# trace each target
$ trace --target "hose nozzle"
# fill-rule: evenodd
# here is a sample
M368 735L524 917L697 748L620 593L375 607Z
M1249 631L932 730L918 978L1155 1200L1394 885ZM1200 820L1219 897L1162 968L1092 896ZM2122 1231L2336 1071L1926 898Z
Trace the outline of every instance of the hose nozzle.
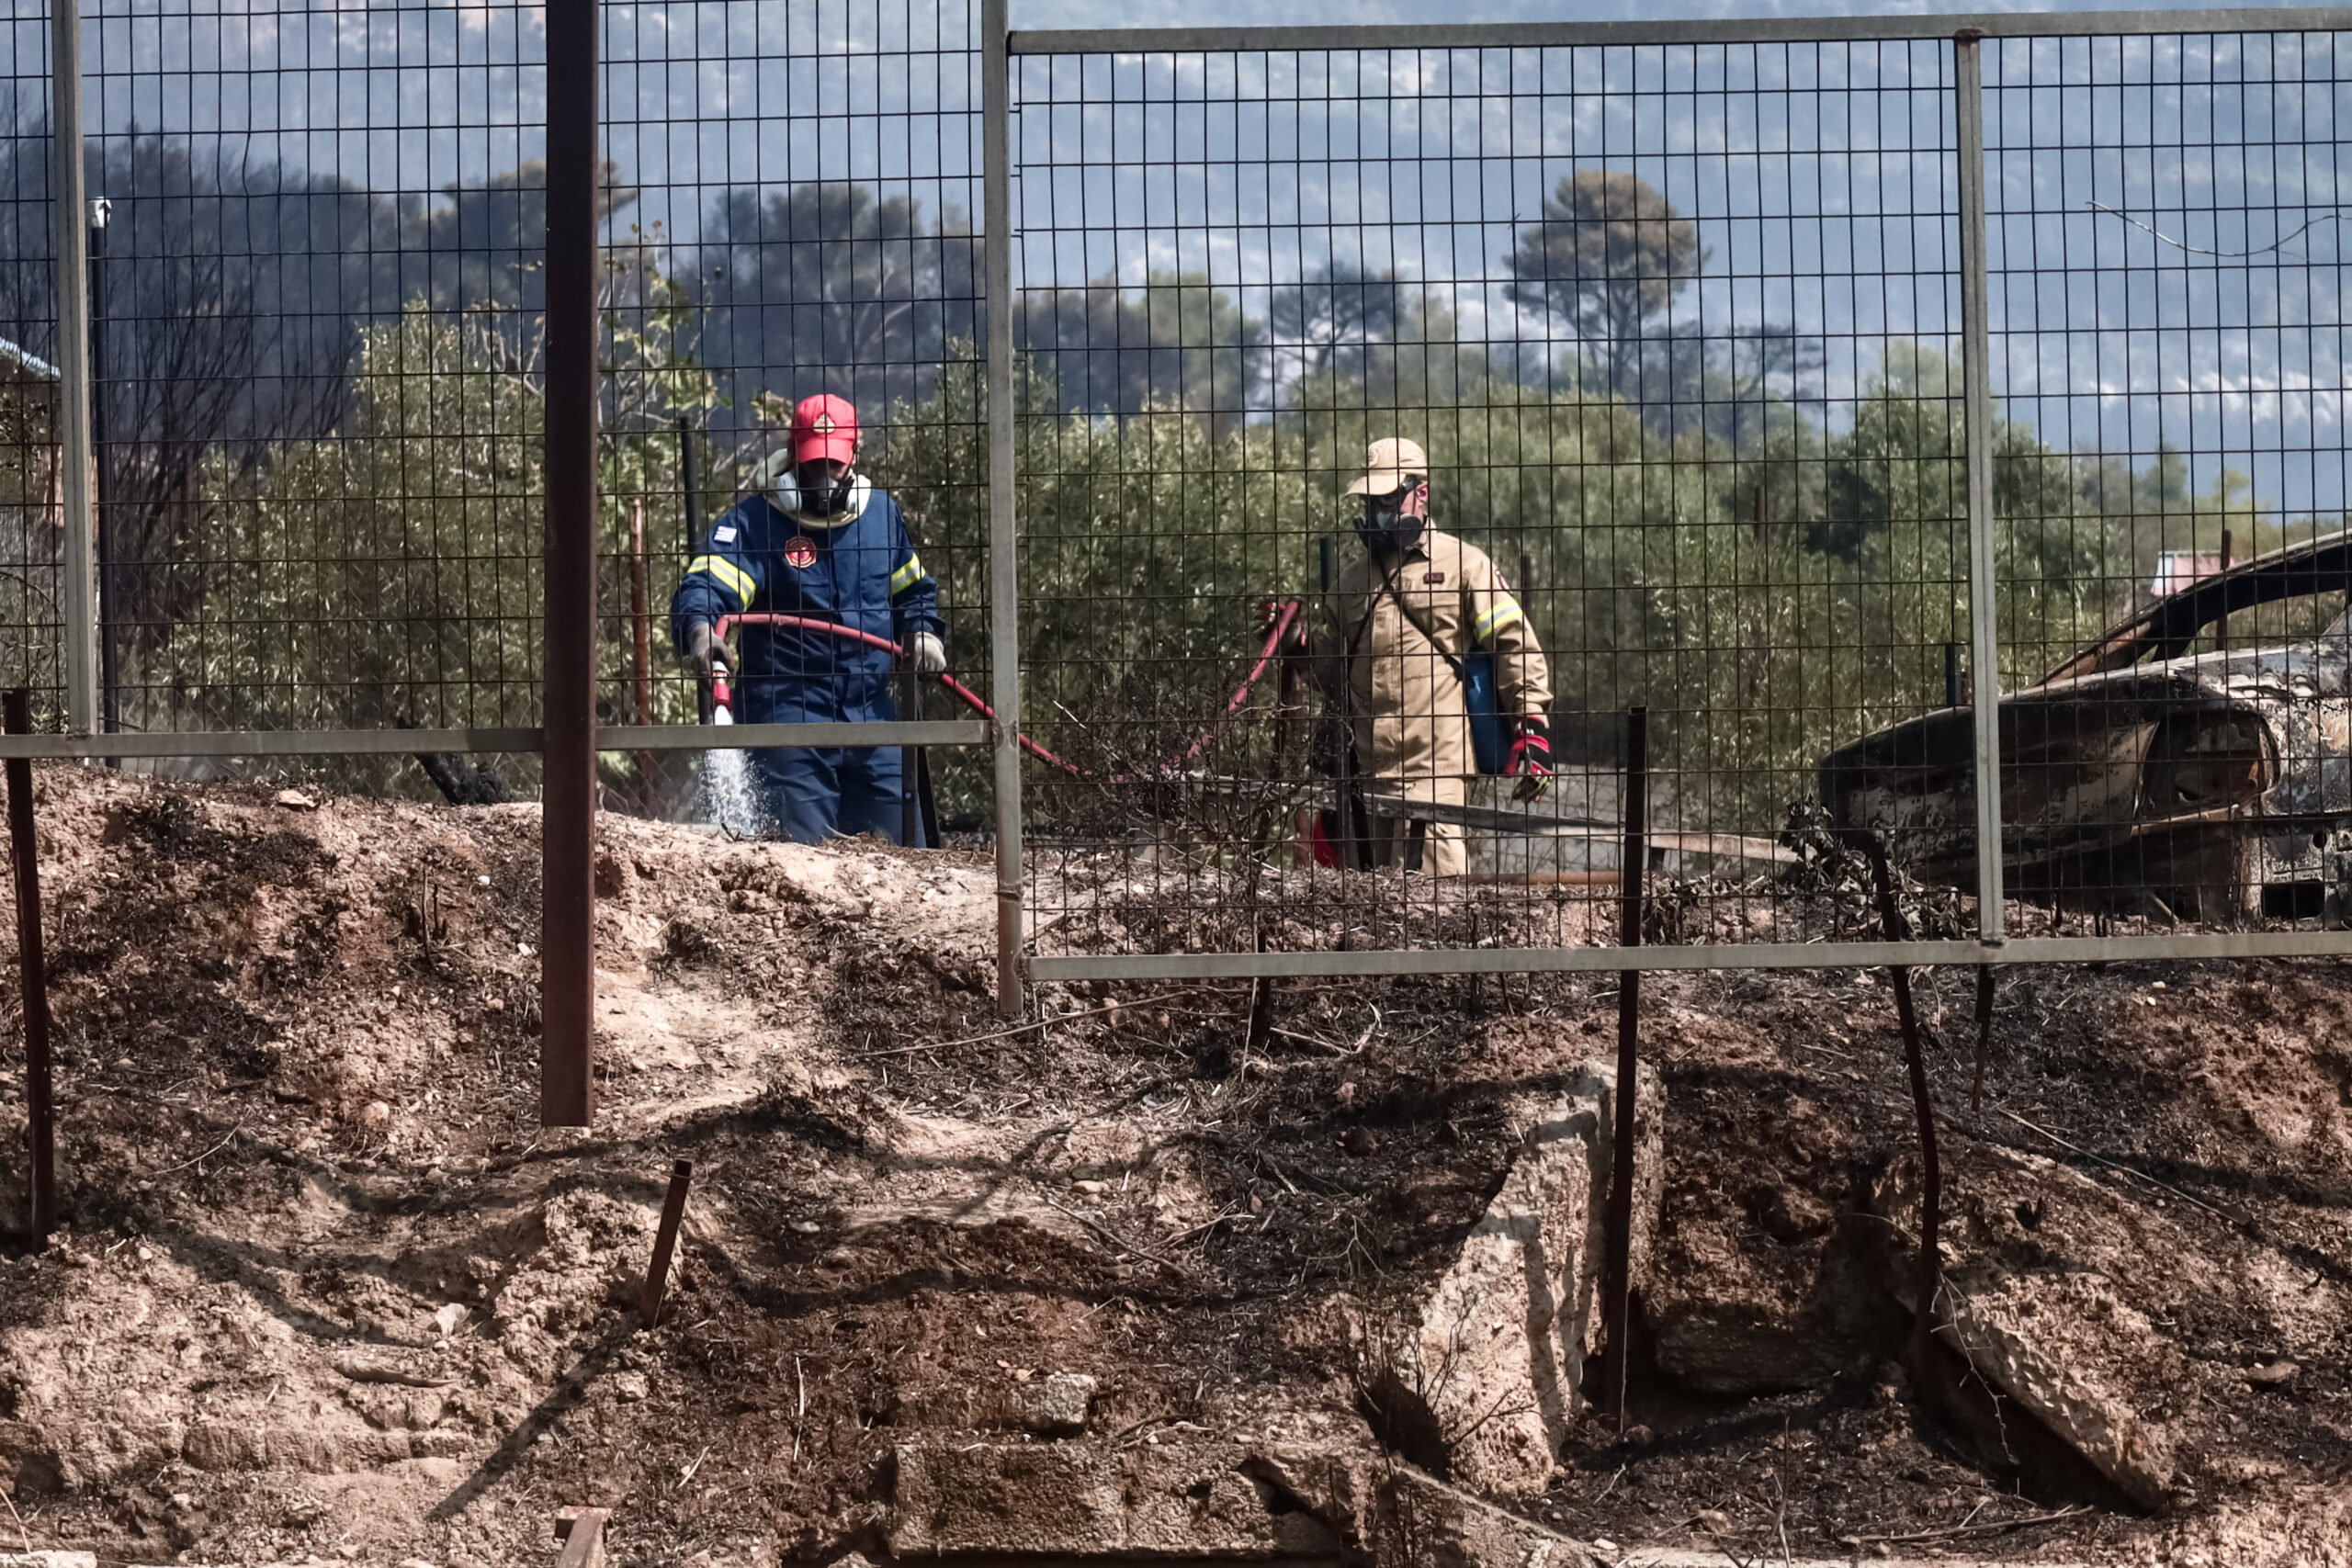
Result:
M709 683L712 706L710 723L717 726L730 726L735 722L732 712L732 698L729 670L723 660L715 660Z

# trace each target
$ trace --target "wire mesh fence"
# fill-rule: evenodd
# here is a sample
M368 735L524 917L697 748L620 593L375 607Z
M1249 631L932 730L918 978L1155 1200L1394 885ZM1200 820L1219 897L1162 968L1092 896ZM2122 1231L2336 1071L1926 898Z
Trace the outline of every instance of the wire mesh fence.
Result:
M0 151L8 172L7 195L0 199L0 681L34 691L39 707L53 714L62 704L63 679L59 666L62 468L59 460L60 373L56 365L47 112L49 83L46 13L40 6L14 3L6 13L6 107L0 127Z
M85 18L87 319L95 378L95 709L125 733L493 731L522 750L485 776L458 760L338 762L335 782L456 795L529 792L553 632L545 615L551 468L593 465L596 695L603 806L801 836L845 826L930 840L1018 830L1026 931L1042 976L1185 953L1229 968L1424 951L1457 965L1590 960L1634 935L1685 962L1784 962L1887 933L1872 860L1884 859L1902 933L1987 956L2060 956L2041 938L2324 932L2345 909L2338 821L2352 807L2336 175L2341 65L2335 34L2272 24L2032 18L1983 44L1907 21L1522 28L997 36L980 3L608 8L600 22L599 440L577 457L548 435L548 247L554 81L542 14L527 7L261 18L102 0ZM11 195L0 217L0 658L63 725L73 609L48 147L47 14L11 11ZM1025 798L999 823L977 723L904 750L718 735L717 688L677 662L702 623L737 720L845 725L970 719L1022 675ZM989 164L984 97L1003 87L1011 158ZM993 568L1017 529L1017 616ZM865 799L864 811L804 820L809 796ZM851 483L801 460L847 454Z
M2346 361L2339 228L2347 61L2336 34L2262 31L2003 40L1986 47L1985 98L1995 298L1991 372L2004 405L1996 461L2002 534L2005 682L2004 789L2011 886L2062 930L2181 922L2228 927L2342 922L2340 831L2352 799L2346 749L2352 559L2344 547Z
M1952 704L1951 649L1967 639L1967 560L1952 46L1945 39L1627 48L1361 49L1028 57L1018 62L1020 325L1031 371L1023 422L1023 617L1034 728L1063 762L1037 771L1035 913L1054 942L1087 946L1581 945L1616 940L1629 708L1648 710L1647 865L1667 877L1656 935L1675 942L1807 941L1878 919L1869 903L1819 897L1847 868L1820 807L1815 764L1842 742ZM1257 695L1227 711L1255 656L1272 650Z
M106 728L129 733L533 726L538 717L541 485L545 63L523 7L489 6L457 27L410 12L362 28L327 12L254 17L99 1L83 15L100 700ZM337 764L345 782L385 784L390 763Z
M605 714L621 723L695 723L709 705L667 649L694 616L730 623L736 718L748 722L973 718L973 708L902 649L922 633L939 635L948 671L975 696L988 690L986 456L983 427L978 13L977 4L640 8L609 14L605 132L612 243L605 419ZM725 773L721 817L737 831L885 826L898 839L917 833L930 756L893 746L855 754L802 749L701 763L646 752L619 765L647 770L645 799L675 797L690 767ZM818 417L854 432L863 489L831 511L797 466L795 408L825 395L841 400ZM981 829L989 801L985 770L954 751L940 751L930 794L929 836ZM852 801L849 820L803 821L800 802L831 782ZM887 822L858 813L857 799L882 796Z

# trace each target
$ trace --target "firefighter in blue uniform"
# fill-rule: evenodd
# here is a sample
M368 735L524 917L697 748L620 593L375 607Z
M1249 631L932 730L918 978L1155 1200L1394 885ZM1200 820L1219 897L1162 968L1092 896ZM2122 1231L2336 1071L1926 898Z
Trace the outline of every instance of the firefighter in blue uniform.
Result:
M787 445L760 467L752 492L716 521L673 595L670 617L673 641L691 671L705 680L730 662L714 625L722 616L757 611L810 617L899 643L914 670L928 676L944 671L945 656L935 581L923 571L898 504L856 470L857 415L848 400L827 393L804 400L796 407ZM741 628L740 667L729 669L741 722L888 721L898 716L888 690L893 659L880 649L825 632L753 624ZM866 832L899 840L908 788L899 747L764 749L752 753L768 814L782 835L801 843Z

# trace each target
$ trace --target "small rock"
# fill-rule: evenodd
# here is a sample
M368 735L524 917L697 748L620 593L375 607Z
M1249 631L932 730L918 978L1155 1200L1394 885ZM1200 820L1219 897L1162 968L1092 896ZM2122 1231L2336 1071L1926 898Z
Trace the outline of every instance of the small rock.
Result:
M379 1131L388 1126L391 1118L391 1109L386 1101L376 1100L368 1102L360 1112L358 1119L361 1127L370 1131Z
M1020 1425L1035 1434L1050 1437L1074 1437L1084 1430L1098 1382L1091 1375L1063 1372L1019 1386L1015 1395Z
M317 803L302 792L288 788L277 793L275 798L277 807L296 810L317 810Z
M433 1320L440 1336L445 1338L454 1335L469 1316L469 1308L460 1303L451 1303L444 1305L435 1313Z
M823 1229L820 1223L808 1220L790 1221L787 1227L795 1233L805 1235L819 1234Z
M648 1381L643 1373L625 1371L613 1375L610 1381L616 1398L625 1402L638 1402L648 1397L650 1391Z
M427 1560L413 1557L401 1560L394 1568L437 1568L437 1566Z
M344 1543L334 1549L337 1555L346 1561L356 1561L362 1555L363 1548L356 1543Z
M1597 1550L1604 1551L1614 1552L1621 1550L1617 1543L1606 1538L1597 1538L1592 1540L1591 1545Z
M1720 1535L1729 1532L1731 1524L1727 1515L1717 1509L1702 1509L1693 1516L1691 1522L1698 1529L1709 1534Z
M1080 1193L1091 1196L1100 1195L1106 1190L1107 1184L1100 1179L1081 1179L1073 1181L1072 1186Z
M2286 1384L2293 1379L2300 1370L2298 1364L2282 1357L2263 1366L2246 1369L2243 1374L2248 1382L2258 1387L2273 1387Z
M1334 1097L1338 1103L1343 1106L1352 1103L1358 1091L1356 1084L1352 1081L1346 1081L1338 1086Z

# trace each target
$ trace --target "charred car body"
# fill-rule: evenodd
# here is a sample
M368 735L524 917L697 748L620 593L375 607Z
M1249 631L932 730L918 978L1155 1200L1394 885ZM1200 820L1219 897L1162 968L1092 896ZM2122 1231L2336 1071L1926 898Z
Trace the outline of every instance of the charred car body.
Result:
M2349 844L2338 834L2352 819L2352 534L2335 534L2252 559L2158 601L2000 703L1998 715L2005 886L2018 897L2071 908L2226 923L2260 916L2346 922L2352 906L2343 887ZM1873 836L1922 879L1974 886L1973 710L1962 705L1888 728L1824 758L1819 770L1824 803L1842 830Z

